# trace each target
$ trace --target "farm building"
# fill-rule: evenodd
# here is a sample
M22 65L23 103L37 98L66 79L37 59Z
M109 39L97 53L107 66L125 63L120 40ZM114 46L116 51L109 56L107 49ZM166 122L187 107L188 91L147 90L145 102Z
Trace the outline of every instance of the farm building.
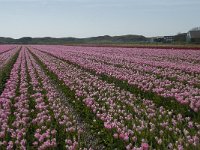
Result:
M189 31L187 34L187 41L190 42L196 43L200 43L200 30L195 30L197 31Z
M170 43L174 41L174 36L160 36L156 37L151 38L151 40L149 41L154 42L159 42L166 43Z
M173 42L174 40L174 36L164 36L164 41L167 42Z

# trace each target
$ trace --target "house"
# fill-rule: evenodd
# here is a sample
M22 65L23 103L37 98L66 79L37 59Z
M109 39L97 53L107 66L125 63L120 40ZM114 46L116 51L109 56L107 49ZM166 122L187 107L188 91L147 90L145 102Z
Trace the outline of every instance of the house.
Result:
M151 41L156 42L164 42L164 37L162 36L158 36L151 39L153 40Z
M155 37L150 38L150 40L148 41L152 42L165 43L170 43L174 41L174 36L159 36Z
M174 36L164 36L164 42L168 42L166 43L170 42L173 42L174 40Z
M192 31L189 31L187 34L187 41L189 42L196 43L200 43L200 30L196 30Z

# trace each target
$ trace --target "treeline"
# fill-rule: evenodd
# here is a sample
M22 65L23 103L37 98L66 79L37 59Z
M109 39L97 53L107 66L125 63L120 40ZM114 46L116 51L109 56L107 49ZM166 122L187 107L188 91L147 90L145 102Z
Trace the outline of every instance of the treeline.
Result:
M71 37L63 38L54 38L50 37L38 38L25 37L18 39L8 38L0 37L0 44L74 44L79 43L84 44L88 44L92 43L97 44L118 43L122 43L147 42L148 40L149 39L145 37L140 35L133 35L115 36L110 36L107 35L103 36L94 37L86 38L75 38Z
M144 36L140 35L131 35L113 36L105 35L103 36L94 37L86 38L77 38L71 37L61 38L45 37L39 38L25 37L17 39L10 38L0 37L0 44L125 44L144 43L149 43L151 42L151 38L148 38ZM174 36L173 44L174 43L185 43L186 41L186 33L182 33L184 34L179 34Z

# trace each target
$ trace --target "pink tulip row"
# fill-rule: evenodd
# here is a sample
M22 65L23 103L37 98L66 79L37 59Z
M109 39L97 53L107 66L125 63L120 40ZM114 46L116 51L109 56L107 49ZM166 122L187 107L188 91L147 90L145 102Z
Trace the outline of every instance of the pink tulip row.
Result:
M17 45L0 45L0 54L1 54L12 49L17 48Z
M142 62L143 62L143 64L156 66L158 67L171 68L188 72L194 72L198 73L200 70L199 71L200 56L199 58L200 51L192 50L174 50L164 49L132 48L121 48L99 47L89 47L67 46L48 46L44 45L44 46L39 45L37 46L33 46L33 47L45 50L45 49L49 51L67 51L76 54L82 53L83 54L89 54L97 56L111 57L114 59L119 59L135 63Z
M15 144L15 148L17 149L17 148L25 150L26 148L26 131L29 125L29 119L30 121L29 112L29 107L28 102L29 104L28 97L28 85L27 81L26 66L25 68L26 63L26 59L24 53L24 49L20 52L22 52L22 58L20 71L19 95L16 96L13 101L12 109L14 109L14 113L12 114L15 119L11 122L10 128L11 136L10 140L8 143L7 149L13 149Z
M8 51L1 54L0 55L0 70L4 65L5 67L5 64L9 61L12 56L14 56L15 53L16 55L16 53L18 49L19 48L15 48L13 49Z
M185 65L185 69L181 69L175 68L173 68L180 64L179 63L184 67L183 62L184 61L180 62L177 61L175 62L171 65L166 66L167 63L171 62L166 60L166 61L162 63L161 60L157 61L154 60L156 59L151 60L150 54L153 55L151 52L149 55L144 55L147 53L152 51L152 49L146 49L146 52L142 49L136 50L138 49L132 49L132 51L129 51L129 49L122 49L122 50L111 48L113 49L106 49L94 48L66 47L59 48L55 47L50 47L46 46L46 47L37 46L37 48L41 48L45 51L50 53L55 54L60 57L70 59L79 59L81 58L91 62L86 62L89 63L99 63L99 65L104 64L104 63L117 66L121 66L121 68L131 69L136 71L158 75L163 77L164 78L170 78L174 80L175 79L179 81L186 82L189 84L198 84L199 82L199 74L194 74L194 72L190 72L188 73L183 70L191 69L190 68L195 65L193 64L186 63ZM185 51L179 51L179 54L174 52L178 52L176 51L170 51L176 54L176 61L182 53L183 55ZM196 52L196 53L199 51L186 51L186 52L190 53L191 55ZM200 67L198 64L196 71ZM167 53L169 58L170 56L171 55ZM124 54L129 53L126 55ZM159 56L162 58L164 57ZM161 52L163 51L162 49ZM168 49L167 52L169 51Z
M16 97L16 92L19 82L19 70L21 67L22 60L23 56L22 52L20 52L19 56L11 71L10 75L10 79L6 82L5 88L2 93L0 97L0 147L4 147L6 146L9 148L7 149L12 149L13 143L12 141L5 140L8 139L11 135L13 136L17 136L18 138L20 135L20 140L21 138L21 133L18 135L12 135L13 128L10 126L15 126L18 124L10 124L11 115L15 115L13 114L12 113L13 105L11 101L12 100L18 100L20 99ZM19 133L20 131L18 130L14 130ZM23 143L24 142L20 143L23 144Z
M161 74L157 74L163 78L158 78L155 72L156 72L155 68L150 71L153 73L149 73L143 72L146 70L139 70L144 67L140 65L143 62L144 66L150 62L143 59L133 58L131 59L137 61L136 65L130 63L123 67L119 67L115 64L110 64L108 60L109 58L114 59L120 57L121 58L117 65L123 66L123 59L128 59L123 57L114 55L104 60L105 59L102 57L97 58L90 56L96 53L105 56L105 52L100 53L98 50L93 52L88 57L83 57L85 53L90 54L90 51L86 53L87 49L83 50L79 48L77 49L73 47L68 47L64 49L60 49L56 50L52 48L50 50L42 46L42 50L64 59L80 65L85 68L94 70L100 74L102 73L111 76L115 77L120 80L125 80L131 85L136 86L145 91L150 91L158 94L164 97L172 97L176 99L180 103L184 105L189 105L194 111L198 112L200 108L200 89L193 86L193 83L198 84L200 80L199 74L195 75L195 78L191 77L188 75L191 80L188 81L189 84L186 84L181 81L177 81L171 80L165 77L173 77L174 72L167 71L167 69ZM200 69L200 65L197 66L195 71ZM192 66L186 66L184 69L190 68ZM168 68L177 69L173 67L175 64ZM181 80L185 81L185 78L181 78ZM155 64L155 60L154 62L148 64ZM103 60L105 62L99 61ZM185 75L183 73L182 77ZM174 76L176 77L180 75ZM167 62L170 63L172 62Z
M53 119L51 115L50 114L49 105L46 101L45 99L45 95L41 93L43 89L38 80L38 77L35 71L28 54L26 49L27 67L31 80L33 91L34 89L34 93L29 96L34 99L35 103L35 110L32 110L35 115L36 116L31 119L32 124L35 128L34 136L35 138L32 144L34 147L39 149L40 150L44 150L50 148L55 148L57 143L56 140L56 132L57 132L55 128L51 126Z
M120 56L111 55L107 54L95 53L95 51L91 52L86 52L86 49L84 52L70 51L66 50L60 51L60 53L54 53L56 52L54 51L50 52L55 55L58 56L58 54L60 54L59 57L66 59L70 57L74 59L81 59L86 61L87 59L87 63L95 63L95 65L108 64L112 66L117 66L123 69L129 69L133 71L133 72L137 72L145 74L153 74L155 77L160 76L163 78L166 78L170 80L175 80L186 83L192 85L200 84L199 78L199 74L195 74L193 75L183 71L184 70L176 70L172 68L160 67L152 65L146 64L145 65L144 60L142 60L136 59L135 61L129 60L124 60L124 58ZM62 56L61 54L62 52Z
M78 126L75 118L68 108L63 105L62 104L58 94L54 87L51 85L49 80L42 71L40 67L36 63L25 48L23 47L15 64L14 65L10 75L10 79L7 81L6 86L2 93L0 97L0 148L9 150L16 149L27 149L32 148L42 150L48 149L52 149L58 146L59 141L57 141L57 130L61 128L60 132L65 135L66 138L64 147L67 149L74 150L78 147L78 141L82 133L82 129ZM28 87L32 87L32 92L31 94ZM43 90L47 91L47 94L42 93ZM31 77L29 82L28 75ZM56 128L55 124L59 125ZM55 117L56 123L54 120Z
M32 68L29 69L32 70L37 70L37 72L41 80L43 87L47 93L46 95L48 99L48 109L52 111L53 112L53 116L59 125L59 128L62 128L63 130L62 132L66 135L66 139L64 139L66 143L66 148L69 149L76 149L77 145L78 147L78 142L82 132L82 129L78 126L77 121L74 115L71 113L70 112L69 108L63 105L59 96L59 94L48 78L40 67L30 55L29 54L31 64L29 65L30 67L32 63ZM65 137L61 137L64 138L65 138Z
M85 71L56 58L34 49L32 51L48 68L50 70L56 74L60 80L64 81L65 85L75 92L77 100L82 101L86 106L92 110L96 117L104 122L104 127L113 134L113 137L124 141L127 149L136 149L139 147L144 149L149 147L160 148L164 148L168 147L171 149L176 148L183 149L184 147L195 146L199 147L199 143L200 131L199 133L200 126L197 122L193 122L190 117L183 117L181 114L175 115L172 110L167 110L162 107L158 107L151 101L143 99L135 96L129 92L124 90L121 90L113 84L109 84L95 76Z

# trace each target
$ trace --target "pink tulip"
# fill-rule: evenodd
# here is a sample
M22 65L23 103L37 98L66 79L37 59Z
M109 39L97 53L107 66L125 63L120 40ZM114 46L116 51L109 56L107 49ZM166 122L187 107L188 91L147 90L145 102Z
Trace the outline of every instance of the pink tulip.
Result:
M149 147L148 143L142 143L141 146L143 150L148 150L149 148Z

